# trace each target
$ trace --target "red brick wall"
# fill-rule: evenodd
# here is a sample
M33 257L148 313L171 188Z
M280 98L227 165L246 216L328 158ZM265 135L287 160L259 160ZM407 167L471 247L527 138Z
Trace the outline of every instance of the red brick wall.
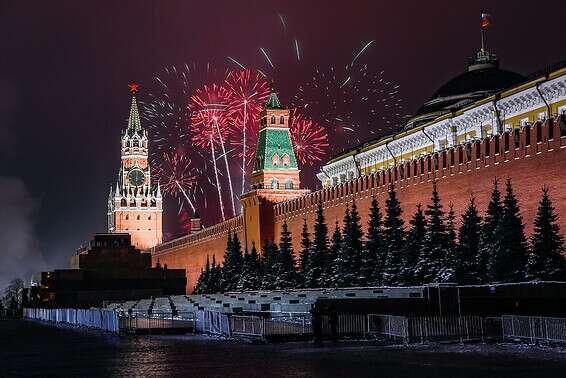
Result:
M242 217L237 217L224 222L210 227L197 234L190 235L161 245L151 249L153 266L159 261L162 266L166 264L168 268L180 268L186 270L187 278L187 294L191 293L198 279L201 269L205 266L208 255L212 264L212 256L214 255L217 263L222 263L226 246L228 231L235 231L243 245L245 237ZM183 243L184 238L189 239Z
M468 150L464 145L453 149L454 163L450 161L450 151L423 158L423 162L406 163L388 171L381 172L330 188L324 189L290 201L274 205L275 221L261 224L263 235L273 234L277 242L282 222L286 219L292 235L296 255L300 250L300 236L303 224L303 219L307 219L311 233L316 211L316 204L322 201L330 235L337 219L341 224L346 206L355 199L362 219L362 226L366 229L372 196L376 196L382 208L386 199L389 184L394 182L403 210L403 215L407 223L413 214L417 203L421 203L426 206L429 202L432 188L432 182L436 178L441 199L446 211L449 203L453 203L458 220L473 194L481 213L486 209L495 176L500 180L500 190L504 192L506 178L511 178L514 191L519 200L521 212L527 233L532 232L532 223L536 213L543 185L550 187L550 196L557 211L562 232L566 231L566 163L566 137L561 138L558 123L551 125L554 138L549 138L549 125L535 125L528 134L525 128L518 135L519 148L515 148L514 134L509 135L508 151L506 150L505 135L496 137L472 144ZM209 233L179 247L169 247L162 245L159 252L154 254L154 264L159 257L161 263L173 268L186 268L188 273L187 291L191 291L208 255L216 254L217 262L221 262L226 243L226 236L229 228L236 229L241 240L245 240L242 216L212 227ZM537 143L537 128L540 128L540 143ZM412 163L416 165L417 174L415 175ZM435 170L435 157L438 163Z
M434 170L434 156L423 157L423 163L416 162L417 176L414 175L413 165L408 163L399 166L396 173L392 170L364 177L354 181L316 192L293 201L276 205L275 235L277 241L282 222L285 218L293 235L293 242L296 254L300 249L300 235L305 217L311 233L316 211L316 204L322 201L330 235L337 219L341 224L346 206L355 200L362 219L362 226L366 229L372 196L376 196L382 209L387 196L389 182L394 182L403 210L403 217L407 223L414 213L416 204L420 203L426 206L430 200L433 179L436 178L438 189L445 211L452 202L458 219L469 203L470 196L474 196L479 209L482 213L488 204L494 178L498 177L500 190L504 192L506 179L511 178L514 191L519 200L524 223L528 234L532 232L532 223L536 213L543 185L549 186L552 201L560 217L559 220L562 232L566 231L566 170L566 137L560 138L558 122L552 126L554 138L549 139L548 125L535 125L530 131L530 143L527 142L527 131L523 128L519 134L519 148L515 149L514 134L509 134L509 150L505 150L505 135L501 136L497 144L496 137L472 144L469 159L464 145L454 149L454 165L450 165L450 152L437 154L438 170ZM537 127L540 127L540 143L537 143ZM486 156L486 144L488 144L490 155ZM498 143L500 154L494 154ZM443 168L443 159L447 159L446 168Z

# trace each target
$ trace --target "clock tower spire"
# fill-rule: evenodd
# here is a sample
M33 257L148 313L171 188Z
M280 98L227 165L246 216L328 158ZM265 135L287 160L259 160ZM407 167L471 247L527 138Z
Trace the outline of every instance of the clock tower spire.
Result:
M142 127L136 99L136 95L139 85L134 83L129 85L132 95L129 118L126 129L122 132L121 143L121 164L115 189L111 191L108 202L108 231L118 233L124 232L131 234L133 245L142 250L152 247L162 242L162 196L158 186L152 185L151 178L151 172L148 162L148 135L146 130Z

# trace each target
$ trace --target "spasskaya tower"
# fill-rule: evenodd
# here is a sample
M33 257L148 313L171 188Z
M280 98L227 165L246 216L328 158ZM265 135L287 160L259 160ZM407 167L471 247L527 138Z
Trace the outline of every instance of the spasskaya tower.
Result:
M111 187L108 202L108 232L113 233L127 233L131 234L133 246L142 250L150 248L162 242L162 196L159 184L155 187L151 182L151 171L148 162L148 135L146 130L142 128L136 100L137 84L133 83L129 85L132 95L129 118L126 130L122 133L121 144L121 163L115 187Z

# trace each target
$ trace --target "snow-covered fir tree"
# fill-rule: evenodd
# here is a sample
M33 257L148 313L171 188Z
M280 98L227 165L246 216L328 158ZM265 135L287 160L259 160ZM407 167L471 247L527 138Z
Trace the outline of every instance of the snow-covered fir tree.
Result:
M533 233L531 237L531 253L528 260L527 269L527 279L532 280L553 280L566 281L566 261L563 255L565 251L564 240L557 222L558 216L552 204L548 191L548 187L543 187L542 192L542 197L539 203L537 214L534 221L534 226Z
M410 221L410 228L406 236L402 251L401 284L408 285L416 285L421 283L415 275L416 264L419 258L426 230L426 220L422 208L422 204L417 204L415 213Z
M476 267L477 279L479 283L486 283L490 282L489 269L489 262L492 254L495 248L495 234L497 226L502 216L503 210L503 206L501 202L501 192L499 191L497 177L493 183L493 188L491 194L490 201L487 208L481 225L480 242L476 262Z
M224 291L222 285L222 268L216 261L215 255L212 255L212 261L209 278L207 281L206 286L203 293L219 293Z
M362 240L363 235L360 223L360 217L355 202L353 202L351 209L347 206L343 224L343 239L341 248L336 261L337 269L336 277L338 286L345 287L358 285L362 250L363 249Z
M524 231L524 227L520 213L518 202L512 190L511 180L507 178L505 196L503 200L503 211L495 231L495 245L489 261L489 271L491 282L519 282L525 279L525 273L527 258L527 245Z
M277 273L275 281L275 289L282 289L295 288L297 284L297 271L293 252L291 232L288 229L287 221L284 221L281 231L280 244L279 242L278 267L279 271Z
M242 269L243 263L243 258L241 244L237 235L237 234L230 231L228 235L227 246L224 258L224 262L222 268L222 290L227 291L236 290Z
M351 251L344 245L346 241L343 234L341 246L339 251L335 260L335 285L338 287L342 287L350 285L354 281L354 277L350 277L350 267L352 266L353 262L349 253L347 253ZM343 221L343 226L344 234L349 230L351 221L350 209L347 205Z
M402 210L394 188L391 185L385 205L385 217L383 225L383 238L384 246L387 252L385 263L383 270L383 280L382 284L389 285L397 284L400 279L400 272L402 260L402 250L405 237L404 222L402 218Z
M454 281L459 284L476 284L480 283L480 274L477 263L478 260L481 228L481 218L475 204L475 198L471 196L470 202L466 210L461 217L461 223L458 234L458 246L456 250L455 261Z
M210 262L209 255L207 255L206 262L204 270L202 268L199 277L195 286L193 290L193 294L201 294L205 293L208 285L208 281L210 276Z
M329 287L337 287L337 272L336 261L338 257L342 247L343 240L342 235L338 221L336 221L334 231L332 236L331 243L329 249L329 257L328 262L327 271L332 273L330 281L328 283Z
M310 281L312 276L310 269L309 258L311 252L312 244L310 237L310 233L308 231L308 226L305 218L304 221L301 236L301 249L299 257L299 280L298 285L303 288L307 288Z
M325 268L328 252L328 228L325 222L324 214L322 204L319 203L317 207L316 220L315 219L314 229L313 242L309 259L310 278L308 281L308 287L321 287L325 286L326 280L330 278L325 276Z
M383 278L383 267L385 263L386 256L386 252L383 246L383 234L382 215L377 200L374 196L371 203L365 246L362 257L360 271L360 285L381 285Z
M427 218L427 226L422 248L416 267L415 273L419 281L423 283L442 282L446 279L443 275L442 264L446 256L448 248L445 218L440 199L435 182L434 182L432 191L431 202L427 207L425 214Z
M277 245L274 243L269 241L265 241L264 246L262 264L262 271L263 271L261 288L265 290L274 290L276 287L277 275L280 270L279 265L279 260L278 255L279 253Z
M244 255L242 272L241 272L238 285L238 290L242 291L255 290L260 289L261 287L260 259L254 242L252 244L251 252L245 251Z
M446 216L446 250L444 258L440 262L440 272L439 278L442 280L439 282L452 282L454 279L456 260L457 238L455 224L455 214L452 202L449 205L449 210Z

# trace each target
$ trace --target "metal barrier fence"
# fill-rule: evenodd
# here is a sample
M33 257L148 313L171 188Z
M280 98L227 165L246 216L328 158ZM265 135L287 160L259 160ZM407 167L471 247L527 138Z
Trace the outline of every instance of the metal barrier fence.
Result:
M431 341L450 340L456 340L465 341L473 339L483 339L484 335L483 319L478 316L450 316L446 317L412 317L408 318L408 334L409 340Z
M267 319L263 319L263 324L264 336L297 336L310 335L313 333L312 322L310 316L301 315L297 316L274 317Z
M462 341L474 339L479 339L484 337L484 330L483 319L477 316L445 317L407 317L378 314L370 314L368 317L368 328L370 333L375 334L381 334L390 337L394 337L401 338L405 343L417 341L423 342L428 341L442 341L440 340L452 341L457 340Z
M369 314L367 317L367 324L368 332L374 334L379 334L394 338L400 338L406 344L409 340L409 330L408 317L379 314Z
M198 310L196 313L196 322L195 327L196 331L217 335L221 335L230 336L230 325L228 315L224 313L218 311L204 310Z
M256 316L245 316L233 315L229 318L230 320L230 330L231 334L235 335L248 336L255 336L264 337L264 319Z
M526 339L534 343L540 341L566 343L566 318L537 317L525 316L503 315L502 318L503 338L509 338Z
M88 327L116 333L120 330L119 326L118 315L115 311L103 309L52 309L30 308L25 308L23 311L24 318L64 324Z
M150 314L144 311L145 312L119 312L119 322L121 331L138 333L167 332L183 330L189 330L194 331L195 329L196 318L194 312L184 312L173 315L172 312L156 312L154 311Z
M340 314L336 315L321 315L321 327L322 335L358 336L367 334L368 330L367 325L367 316L363 314Z

